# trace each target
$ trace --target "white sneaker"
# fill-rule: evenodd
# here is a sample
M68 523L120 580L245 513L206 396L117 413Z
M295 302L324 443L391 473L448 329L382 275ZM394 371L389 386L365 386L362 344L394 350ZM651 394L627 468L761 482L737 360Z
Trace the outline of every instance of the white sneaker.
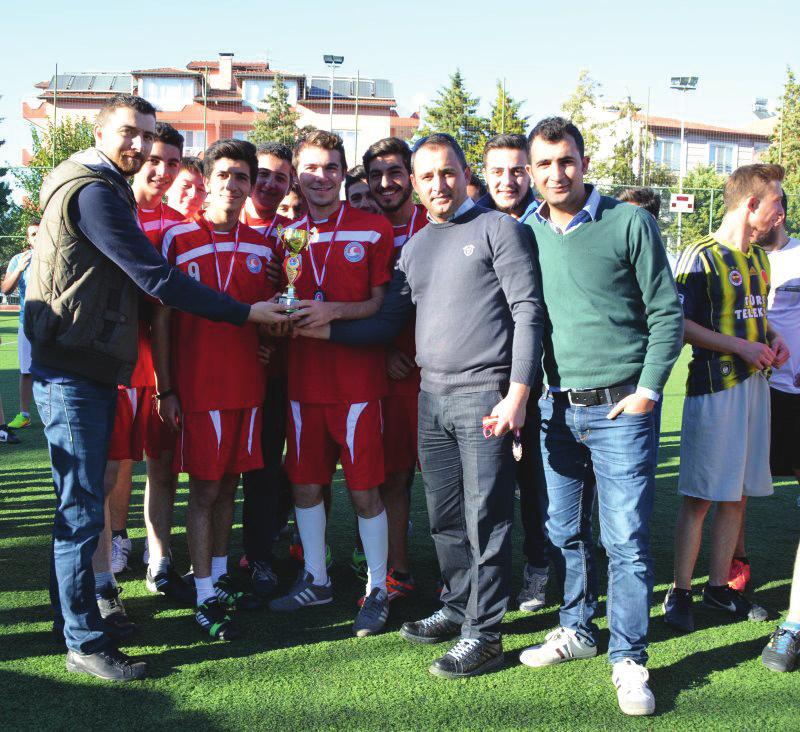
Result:
M560 627L545 636L545 642L540 645L533 646L522 651L520 655L520 662L531 667L540 667L552 665L567 661L591 658L597 655L597 647L583 639L574 631L563 627Z
M115 575L124 571L128 568L127 561L133 544L129 538L125 538L118 536L112 537L112 547L111 570Z
M526 563L524 568L523 577L523 587L517 598L520 610L528 612L534 612L542 608L546 605L545 589L549 576L549 572L547 568L538 570L530 564Z
M636 716L651 715L655 710L655 698L647 683L650 675L644 666L638 664L629 657L613 665L612 680L617 690L619 707L624 714Z

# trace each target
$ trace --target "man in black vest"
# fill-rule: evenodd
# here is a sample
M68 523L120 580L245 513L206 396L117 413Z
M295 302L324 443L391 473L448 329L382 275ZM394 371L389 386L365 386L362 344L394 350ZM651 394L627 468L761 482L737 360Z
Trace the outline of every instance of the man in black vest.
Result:
M99 111L94 127L96 146L61 163L45 180L40 195L43 217L31 268L24 329L32 344L34 394L49 445L57 503L54 524L54 558L51 573L51 599L56 614L55 631L62 632L68 649L67 669L121 682L145 677L146 664L132 661L117 649L108 625L101 619L95 597L92 559L104 521L104 474L109 436L112 430L118 384L129 384L137 354L138 288L163 303L207 318L240 325L246 322L279 323L288 319L276 303L261 302L250 307L209 289L168 265L137 225L135 201L126 179L138 171L151 150L155 128L155 109L142 98L119 94Z

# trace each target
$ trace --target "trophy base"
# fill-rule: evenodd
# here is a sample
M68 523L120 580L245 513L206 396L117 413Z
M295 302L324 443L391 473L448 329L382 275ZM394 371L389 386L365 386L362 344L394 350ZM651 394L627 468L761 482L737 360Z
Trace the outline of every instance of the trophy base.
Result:
M286 313L291 313L295 312L300 301L294 294L282 293L278 300L279 304L284 307Z

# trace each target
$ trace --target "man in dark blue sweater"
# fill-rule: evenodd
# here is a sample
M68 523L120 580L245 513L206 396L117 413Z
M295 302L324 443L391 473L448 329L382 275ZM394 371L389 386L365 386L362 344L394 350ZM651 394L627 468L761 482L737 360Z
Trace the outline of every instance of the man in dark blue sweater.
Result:
M46 178L41 191L42 223L32 263L24 330L32 343L34 394L49 445L57 503L54 525L54 559L51 574L51 598L56 616L54 630L67 641L67 669L118 682L145 677L145 663L134 662L116 649L111 626L101 619L95 597L92 560L104 522L104 475L109 437L113 426L118 384L128 384L137 357L138 289L164 303L210 319L241 325L245 322L280 323L288 319L276 303L259 302L250 307L209 289L167 264L137 225L134 199L126 179L138 171L151 150L155 128L155 109L142 98L119 94L99 112L94 128L96 146L65 161Z

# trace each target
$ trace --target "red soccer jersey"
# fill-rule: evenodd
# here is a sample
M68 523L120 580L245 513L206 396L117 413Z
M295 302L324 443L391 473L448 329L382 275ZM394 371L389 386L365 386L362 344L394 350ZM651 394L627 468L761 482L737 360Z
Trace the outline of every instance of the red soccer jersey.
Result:
M403 247L410 237L426 226L428 222L426 209L421 205L417 204L414 208L411 218L407 224L393 227L394 237L394 251L393 264L399 257ZM393 396L404 395L418 395L420 388L420 369L416 366L405 379L400 380L388 379L388 394ZM392 344L393 348L401 351L412 358L416 356L415 339L415 317L412 316Z
M131 388L155 386L155 380L150 337L150 305L144 299L140 300L138 338L138 359L131 378ZM183 215L161 202L155 209L147 209L137 206L137 214L140 227L156 249L160 251L162 238L164 231L171 226L184 220Z
M309 222L307 216L292 224L292 228L317 228L318 239L302 252L301 273L294 284L301 299L312 300L317 292L322 292L327 302L362 302L371 298L371 288L386 284L390 278L390 263L393 251L392 227L385 218L342 204L338 228L339 212L322 222ZM289 396L291 400L308 403L357 403L379 399L387 393L384 347L354 347L316 339L296 338L289 343ZM335 229L335 241L331 241Z
M259 406L263 403L265 390L265 371L258 359L257 351L259 342L257 327L250 323L241 326L211 321L179 311L173 311L171 334L171 367L172 381L184 411L231 410ZM172 227L164 234L162 252L167 260L187 274L214 290L221 291L248 305L274 296L275 289L267 279L265 269L273 255L262 234L243 224L227 234L215 232L202 214L192 221Z
M259 217L248 210L249 206L244 206L240 215L240 221L250 227L263 234L267 239L271 239L275 233L275 229L279 226L286 226L293 222L292 220L276 214L272 218L264 219Z

